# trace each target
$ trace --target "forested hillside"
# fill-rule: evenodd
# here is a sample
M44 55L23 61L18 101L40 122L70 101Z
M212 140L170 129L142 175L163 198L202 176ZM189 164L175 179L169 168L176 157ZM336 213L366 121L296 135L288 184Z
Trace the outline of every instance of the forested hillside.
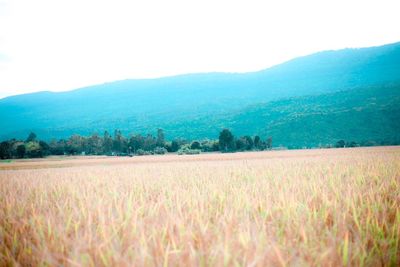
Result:
M46 140L68 137L73 134L90 135L95 131L99 133L120 129L124 134L153 132L158 128L163 128L170 139L179 137L189 139L215 138L221 129L227 127L239 134L243 133L274 137L275 143L284 146L313 146L322 143L328 143L341 138L359 140L370 139L376 141L383 140L398 141L398 118L400 71L400 43L378 47L321 52L309 56L301 57L262 71L242 74L226 73L212 73L183 75L156 79L127 80L98 85L60 93L44 92L10 97L0 100L0 139L23 138L33 131Z
M340 139L359 142L366 141L400 144L400 83L399 85L370 87L315 96L291 98L252 106L236 114L230 115L225 119L227 123L226 127L232 128L238 134L247 133L273 136L275 145L279 145L291 147L317 147L321 145L333 144Z

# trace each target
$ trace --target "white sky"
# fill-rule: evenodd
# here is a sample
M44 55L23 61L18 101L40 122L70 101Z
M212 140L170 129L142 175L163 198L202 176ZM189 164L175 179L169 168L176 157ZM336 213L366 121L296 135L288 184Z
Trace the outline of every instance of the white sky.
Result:
M231 72L243 72L259 70L295 57L322 50L380 45L400 41L400 0L336 0L332 1L316 0L235 1L201 0L196 1L184 0L144 0L140 1L106 0L0 0L0 97L42 90L61 91L120 79L157 77L185 73L218 71Z

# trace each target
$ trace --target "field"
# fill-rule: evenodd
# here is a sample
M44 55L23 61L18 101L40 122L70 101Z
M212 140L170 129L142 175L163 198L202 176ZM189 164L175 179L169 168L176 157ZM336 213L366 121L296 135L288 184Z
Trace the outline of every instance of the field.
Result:
M400 147L377 147L371 148L283 151L183 156L174 155L125 158L54 158L42 160L30 160L0 163L0 266L190 266L400 266Z

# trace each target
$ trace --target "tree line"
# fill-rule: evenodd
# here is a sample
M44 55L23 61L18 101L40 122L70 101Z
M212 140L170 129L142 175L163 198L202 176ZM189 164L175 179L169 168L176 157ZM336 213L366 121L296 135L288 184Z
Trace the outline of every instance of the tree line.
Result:
M258 136L243 136L236 138L229 129L223 129L220 133L218 139L214 140L207 139L190 141L185 139L179 138L169 141L165 139L165 135L163 129L158 129L156 135L148 134L147 135L135 134L125 137L120 130L115 130L113 136L106 130L102 136L96 133L89 136L73 135L66 139L53 139L49 143L39 139L35 133L30 133L26 140L11 139L0 143L0 159L27 158L36 158L45 157L51 155L95 155L126 156L174 153L183 154L198 154L202 152L215 152L219 151L225 153L239 151L264 150L272 149L272 138L268 137L265 141Z

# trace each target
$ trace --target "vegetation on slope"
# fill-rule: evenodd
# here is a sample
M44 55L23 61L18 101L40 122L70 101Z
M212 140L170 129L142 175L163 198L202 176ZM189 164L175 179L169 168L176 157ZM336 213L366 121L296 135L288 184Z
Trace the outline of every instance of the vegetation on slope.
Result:
M296 101L309 101L319 106L323 98L306 98L302 100L291 99L295 97L325 95L333 105L340 105L341 98L337 101L331 93L343 90L351 90L355 88L368 88L375 85L383 86L400 83L400 43L385 46L361 49L350 49L323 52L293 60L259 72L240 74L214 73L185 75L156 79L120 81L61 93L53 93L47 92L11 97L0 100L0 139L25 138L29 132L34 131L47 140L54 138L66 138L74 134L89 135L95 130L101 132L119 129L125 133L134 132L144 134L158 128L164 128L172 139L180 137L188 139L215 138L221 128L228 127L241 134L249 127L253 129L252 134L265 135L272 135L280 139L282 145L305 146L317 144L309 140L305 131L300 134L294 132L290 138L279 135L283 131L287 133L286 125L305 124L311 119L306 102L301 105L305 108L300 110L295 106ZM360 123L366 117L375 116L378 121L387 121L387 115L371 108L352 113L353 120ZM328 131L326 136L326 123L315 128L325 130L311 134L318 137L318 142L329 142L333 136L336 140L340 135L334 136ZM271 121L267 121L267 113L281 118L280 114L273 114L277 107L292 123L275 124ZM358 139L369 138L385 139L387 135L375 134L367 126L363 126L366 134L353 137ZM342 132L347 131L341 121L332 114L332 126ZM330 107L329 103L321 103L327 110L320 109L316 115L318 120L320 115L331 110L337 111L340 107ZM259 108L263 115L256 114L252 118L252 106L265 103L264 107ZM289 106L287 110L275 106L286 102L273 102L285 99ZM380 97L381 92L376 90L373 97ZM363 91L359 90L357 95L362 98Z
M254 106L225 118L226 125L238 134L247 133L273 136L275 144L290 147L317 147L322 145L333 144L339 139L350 140L359 142L368 141L377 143L400 144L400 85L395 86L383 86L358 89L316 96L293 98L271 102Z
M292 98L255 105L234 113L211 117L204 117L179 123L171 123L165 122L161 124L164 128L168 141L157 141L159 137L154 137L150 134L145 135L131 131L115 131L113 137L106 132L102 135L94 133L86 137L75 134L67 138L58 140L52 140L47 143L43 141L31 143L17 139L1 142L0 153L1 158L35 157L48 155L77 154L139 154L174 152L180 150L184 153L192 153L191 149L205 151L224 151L217 139L219 129L228 128L232 130L236 136L229 145L229 151L262 150L272 146L272 140L268 141L271 136L276 147L298 148L311 147L394 145L400 144L400 85L363 88L322 95ZM262 140L259 146L253 145L259 142L255 140ZM337 144L339 140L344 140L342 145ZM155 129L145 129L151 132ZM186 135L193 138L184 138Z

